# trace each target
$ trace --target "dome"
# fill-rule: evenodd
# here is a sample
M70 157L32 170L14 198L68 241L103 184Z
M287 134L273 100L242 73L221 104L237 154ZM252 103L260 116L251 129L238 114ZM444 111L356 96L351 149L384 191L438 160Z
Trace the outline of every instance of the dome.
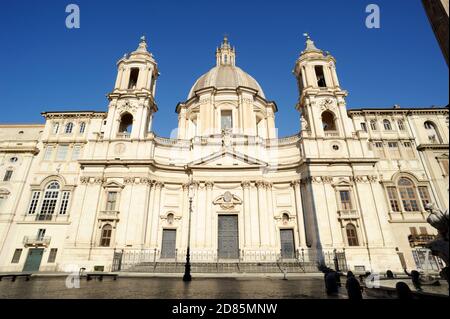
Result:
M238 67L236 65L236 52L234 47L231 47L227 37L225 37L220 47L216 51L216 66L199 78L191 89L189 93L188 99L192 98L198 90L210 87L214 87L218 89L222 89L226 88L231 89L235 89L241 86L256 90L258 95L263 98L266 98L261 87L255 79Z
M196 82L190 91L188 98L189 99L193 97L196 91L209 87L214 87L219 89L224 88L228 88L235 89L240 86L250 88L256 90L261 97L265 98L264 92L259 84L255 79L238 67L231 65L220 65L213 68L208 72L200 77Z

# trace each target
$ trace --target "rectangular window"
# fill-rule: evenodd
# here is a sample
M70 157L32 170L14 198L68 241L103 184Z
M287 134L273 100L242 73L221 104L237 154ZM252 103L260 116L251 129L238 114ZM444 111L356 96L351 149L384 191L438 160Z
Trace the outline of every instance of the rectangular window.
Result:
M70 192L66 191L62 193L62 197L61 201L59 214L61 215L65 215L67 212L68 205L70 196Z
M344 191L340 191L340 195L341 205L342 210L351 210L352 208L351 200L350 195L350 191L346 190Z
M407 237L410 237L410 240L414 241L417 237L418 235L416 227L409 227L410 233L411 235Z
M397 191L396 187L387 187L387 189L390 205L392 211L397 212L401 212L398 198Z
M423 235L428 235L428 233L426 227L419 227L420 234Z
M430 198L428 190L429 189L425 186L420 186L422 187L418 187L418 189L421 201L422 201L423 209L429 202L430 204Z
M44 161L50 161L52 158L54 147L52 146L47 146L44 154Z
M72 153L72 160L75 161L79 159L80 154L81 150L81 146L74 146Z
M232 129L233 126L232 121L232 111L222 111L221 114L221 129L224 130L228 130Z
M20 256L22 256L22 253L23 249L21 248L17 248L14 252L13 259L11 260L11 264L18 264L20 260Z
M11 180L13 172L12 170L7 170L5 173L3 181L6 182Z
M316 72L317 83L318 87L326 87L326 83L325 79L323 66L315 66L315 74Z
M402 203L405 211L410 212L418 212L419 210L418 204L414 188L410 188L402 187L400 189L400 195L402 199Z
M57 251L57 249L56 248L52 248L50 251L48 259L48 263L54 263L56 259Z
M106 211L115 211L116 207L117 197L117 192L108 192L107 194L107 198Z
M398 144L397 142L388 142L389 151L392 159L399 159L401 158L399 149Z
M365 122L362 122L361 124L360 122L361 128L364 132L367 132L367 126Z
M44 195L44 196L41 208L40 215L38 216L39 220L51 220L52 216L54 213L56 209L56 204L58 199L59 193L59 191L53 191L47 190Z
M46 231L46 229L38 229L37 238L38 241L42 241L44 239Z
M410 159L414 159L415 157L415 155L413 147L411 142L404 142L404 147L408 158Z
M11 263L19 263L20 259L23 249L15 249L13 257Z
M54 123L53 126L52 132L53 134L57 134L59 130L59 123Z
M58 161L62 161L66 160L68 151L68 145L60 145L58 148L56 160Z
M448 176L449 174L449 160L447 159L438 159L438 163L439 162L442 169L442 173L443 171L444 176Z
M385 153L384 149L383 144L382 142L376 142L374 143L375 149L375 155L380 158L385 158Z
M39 200L41 192L39 191L35 191L32 193L32 197L28 211L28 214L35 214Z

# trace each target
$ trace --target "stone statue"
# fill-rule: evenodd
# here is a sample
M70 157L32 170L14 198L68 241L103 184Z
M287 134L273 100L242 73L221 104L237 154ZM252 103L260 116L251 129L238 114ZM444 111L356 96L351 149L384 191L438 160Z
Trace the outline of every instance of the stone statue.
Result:
M426 247L430 249L433 255L440 257L445 263L448 268L449 264L449 214L448 209L444 212L437 208L436 208L434 204L428 203L425 208L430 214L427 219L427 222L432 226L438 230L438 235L436 239L428 243L427 243Z
M301 119L301 126L302 130L306 130L304 131L308 130L308 123L304 116L302 114Z

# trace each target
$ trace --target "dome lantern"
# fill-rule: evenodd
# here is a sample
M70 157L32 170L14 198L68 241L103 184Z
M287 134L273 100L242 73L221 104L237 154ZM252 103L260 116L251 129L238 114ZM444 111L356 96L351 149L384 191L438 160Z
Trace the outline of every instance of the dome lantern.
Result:
M216 65L219 66L224 65L228 65L235 66L235 59L236 55L235 52L235 48L231 46L228 40L228 36L224 36L223 43L222 41L221 47L216 50Z

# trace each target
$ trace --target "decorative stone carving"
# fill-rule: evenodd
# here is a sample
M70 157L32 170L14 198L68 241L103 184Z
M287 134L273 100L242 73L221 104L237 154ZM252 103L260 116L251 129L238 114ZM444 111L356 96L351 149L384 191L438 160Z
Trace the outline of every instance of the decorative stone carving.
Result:
M301 124L301 129L303 130L307 130L309 129L309 125L307 121L303 115L302 115L300 120Z
M84 176L80 177L80 180L81 184L88 184L90 180L90 177Z
M223 195L219 196L216 200L213 201L213 204L218 205L220 205L221 208L225 210L229 210L234 209L235 205L242 204L242 200L240 198L228 191L226 191Z
M117 155L123 154L126 150L126 147L124 143L119 143L114 146L114 153Z
M118 103L118 109L121 114L127 112L132 114L134 116L137 110L137 104L135 101L125 100L123 101Z
M208 181L205 182L205 187L208 189L212 189L214 185L214 182Z
M125 177L124 180L124 184L133 184L135 181L135 177Z
M241 184L243 188L250 188L251 186L251 182L249 181L243 181Z
M330 98L327 98L320 102L320 107L322 111L329 110L334 110L336 106L334 100Z
M106 181L105 178L101 177L95 177L94 180L94 182L92 183L97 184L102 184Z

